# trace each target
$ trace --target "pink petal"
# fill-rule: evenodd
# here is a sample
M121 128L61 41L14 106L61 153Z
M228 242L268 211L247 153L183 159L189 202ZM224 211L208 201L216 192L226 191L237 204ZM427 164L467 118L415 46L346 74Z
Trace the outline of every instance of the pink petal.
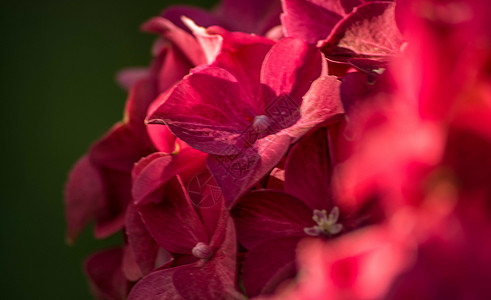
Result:
M66 236L67 242L71 244L80 233L89 221L94 219L99 211L104 206L105 200L103 182L97 169L91 163L87 155L85 155L75 165L69 175L65 190L65 212L67 224L67 231Z
M333 76L329 76L325 75L315 80L309 90L305 95L299 110L300 119L292 126L282 131L282 132L292 137L295 141L313 128L327 122L335 122L337 117L339 117L344 111L340 98L339 91L340 82Z
M279 0L252 0L248 1L232 0L223 0L217 10L217 15L221 17L224 23L234 31L240 31L248 33L254 33L259 35L263 35L271 28L279 24L279 16L281 12L281 5Z
M97 224L95 233L97 237L105 237L115 232L120 229L124 223L124 216L126 208L131 199L131 169L134 163L147 154L153 152L153 147L147 138L140 136L130 128L124 124L117 124L111 131L91 148L89 155L92 162L97 168L103 182L105 197L104 205L98 213L97 220Z
M221 51L222 47L223 39L220 35L213 34L209 34L205 28L196 25L191 19L184 17L181 21L191 30L193 34L196 38L200 45L205 55L207 64L211 64L215 59Z
M140 215L143 222L154 239L160 246L170 252L185 254L190 254L193 247L199 242L209 243L209 239L198 216L195 211L180 180L174 178L166 184L162 193L157 193L160 199L158 203L154 202L144 205L139 208Z
M165 56L162 58L161 65L156 64L155 76L158 81L158 93L162 93L167 91L175 84L181 80L185 75L189 73L190 69L195 66L192 60L176 46L171 46L167 48L166 47ZM151 101L153 101L157 98L157 94L154 94Z
M347 114L350 115L353 108L357 107L357 104L365 102L363 101L370 96L373 96L378 90L374 85L369 83L370 76L364 73L358 72L347 73L343 78L340 88L340 94L342 102Z
M231 299L238 294L235 290L236 254L236 242L234 226L232 220L227 213L225 223L228 225L221 227L219 235L223 236L221 243L217 251L209 261L198 261L194 263L173 268L155 271L145 277L134 286L128 297L129 300L148 299L184 299Z
M210 155L207 161L208 167L214 176L216 181L221 188L225 199L226 204L229 208L234 204L237 199L246 192L258 181L275 167L286 153L291 142L290 136L282 135L271 135L257 141L255 146L241 150L234 146L230 146L224 149L221 156L215 155ZM232 155L228 155L229 148ZM239 152L236 156L232 154Z
M140 135L136 132L132 131L131 128L123 123L118 123L101 139L91 147L89 155L92 161L98 166L117 171L126 172L130 174L133 164L141 158L155 151L149 140L145 135Z
M239 32L228 32L216 26L208 29L208 32L212 32L223 37L223 49L212 66L223 68L230 72L236 78L247 95L253 99L257 98L253 106L261 107L262 105L258 96L260 85L260 75L263 62L265 57L270 50L274 43L273 41L259 36L246 34Z
M125 111L124 124L127 125L134 135L141 139L146 141L149 138L146 136L145 125L142 121L145 119L148 107L158 94L157 86L154 78L148 77L140 80L135 83L130 90L126 104Z
M96 297L100 299L125 299L129 287L121 268L122 258L122 249L118 248L117 249L105 250L94 254L85 261L84 267L85 271L90 281L91 290Z
M301 140L291 151L287 159L285 166L285 191L304 202L311 210L318 209L324 209L332 206L330 183L331 177L332 167L329 161L329 149L327 139L327 133L325 128L320 128L310 135Z
M153 143L159 152L170 154L177 150L179 140L177 138L170 130L167 126L160 124L147 124L147 130L149 135Z
M379 1L367 3L358 7L333 29L332 33L321 45L323 51L327 57L335 61L342 62L349 58L356 57L362 57L385 60L387 56L397 55L403 42L401 34L395 23L394 11L395 3L388 1Z
M121 71L117 73L116 79L117 83L126 90L130 90L133 85L140 80L148 76L148 69L146 68L128 68Z
M248 249L252 249L262 242L276 238L291 237L305 237L304 227L309 227L315 224L312 220L312 210L299 200L294 197L279 191L265 190L260 190L251 192L242 197L233 209L232 214L236 223L240 243Z
M201 48L198 43L190 34L174 25L173 23L166 19L161 17L154 17L142 25L141 28L145 31L158 33L168 40L180 50L189 58L194 65L200 65L206 62L204 55Z
M151 272L155 267L155 263L159 247L153 239L143 223L135 205L131 203L128 208L126 216L125 231L128 241L128 247L131 248L135 261L138 265L142 274L145 275Z
M127 246L126 245L123 249L123 256L122 269L125 276L127 280L132 281L136 281L142 277L143 275L141 270L137 262L136 261L134 253L131 247Z
M226 146L230 145L250 123L246 118L254 116L254 108L248 103L254 101L244 97L239 84L232 74L223 69L210 67L195 72L185 77L180 83L176 85L163 104L149 118L149 123L165 123L173 133L192 147L201 151L212 154L221 154Z
M282 0L284 14L281 15L281 19L285 33L285 36L299 38L309 43L314 44L321 40L326 38L330 34L332 29L343 16L340 11L330 10L325 7L329 2L338 2L336 1L294 0Z
M96 225L94 229L94 234L96 238L105 238L121 230L124 224L126 209L131 200L131 180L129 172L125 172L106 168L102 168L99 170L104 182L105 200L103 207L98 212L96 220Z
M206 27L219 24L220 20L216 16L209 12L200 8L184 5L177 5L173 6L170 6L163 11L161 15L164 18L170 21L174 24L185 30L189 29L181 20L182 16L191 19L198 24L202 26Z
M253 297L262 294L272 294L278 286L284 281L295 277L296 273L295 260L296 252L296 248L300 238L295 237L293 238L281 238L268 240L256 246L247 252L246 258L243 264L242 271L242 279L244 287L249 297Z
M176 154L156 153L150 155L140 160L133 169L133 182L132 193L134 203L141 205L149 202L148 196L158 189L172 177L179 174L183 174L189 178L188 172L192 174L204 168L206 154L188 147L181 150Z
M268 178L267 187L265 188L269 189L273 189L283 191L284 189L285 174L285 170L284 170L280 168L274 168L271 172Z
M270 88L276 96L288 95L295 101L300 102L302 96L306 93L313 81L321 75L322 63L322 56L315 46L307 44L301 40L292 38L285 38L272 47L270 51L264 60L261 72L261 82Z
M388 289L400 273L412 263L414 253L409 242L404 241L403 236L399 236L383 227L373 227L364 230L360 230L333 240L327 243L319 239L308 239L299 243L297 259L301 276L297 278L295 285L268 299L283 299L287 300L302 299L324 299L325 295L329 295L334 299L354 299L358 300L383 299Z
M219 226L224 226L223 217L228 214L227 210L224 205L224 199L220 188L209 171L205 169L205 171L195 176L190 180L188 182L186 187L189 197L196 208L200 216L208 236L213 237L215 232L222 230ZM212 239L211 244L217 242Z

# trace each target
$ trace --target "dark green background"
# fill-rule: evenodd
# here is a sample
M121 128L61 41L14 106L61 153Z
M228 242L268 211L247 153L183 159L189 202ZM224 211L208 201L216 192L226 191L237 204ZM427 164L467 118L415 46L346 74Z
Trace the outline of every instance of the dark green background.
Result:
M0 80L2 144L2 174L0 220L0 299L91 299L81 267L82 262L87 255L95 250L118 242L118 238L107 241L94 241L89 227L73 247L66 246L64 241L65 223L63 213L63 187L69 169L94 141L121 118L126 94L114 82L115 73L126 66L147 66L151 58L150 49L154 36L139 32L140 24L172 3L192 3L192 1L157 1L101 0L79 1L46 0L42 1L0 1L1 76ZM195 4L210 7L214 1L194 1Z

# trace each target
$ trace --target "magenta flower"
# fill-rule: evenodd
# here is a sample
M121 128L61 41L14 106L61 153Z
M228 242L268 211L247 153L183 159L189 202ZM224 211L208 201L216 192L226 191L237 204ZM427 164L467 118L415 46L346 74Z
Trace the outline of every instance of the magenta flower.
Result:
M313 47L299 40L286 38L279 42L268 51L269 46L262 42L246 45L236 50L232 56L224 55L220 56L214 65L196 70L177 84L150 118L150 123L159 123L167 125L174 134L192 147L209 154L208 165L219 185L223 190L226 201L229 205L276 165L286 152L290 144L298 139L309 130L327 121L333 116L342 112L337 90L339 85L335 78L327 76L323 67L320 53Z

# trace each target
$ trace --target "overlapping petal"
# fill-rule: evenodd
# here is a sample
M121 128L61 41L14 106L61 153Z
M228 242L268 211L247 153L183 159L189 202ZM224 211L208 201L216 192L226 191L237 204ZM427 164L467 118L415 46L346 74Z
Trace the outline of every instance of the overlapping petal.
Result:
M299 200L285 193L271 190L264 190L262 191L253 191L246 195L237 203L232 212L232 214L236 222L240 243L250 249L267 240L283 237L305 237L304 228L312 225L312 210Z
M351 58L368 58L374 60L387 60L388 57L398 54L403 43L402 36L395 22L394 11L395 3L390 1L373 1L357 7L339 23L335 27L325 41L321 43L322 50L330 60L341 62L345 62Z

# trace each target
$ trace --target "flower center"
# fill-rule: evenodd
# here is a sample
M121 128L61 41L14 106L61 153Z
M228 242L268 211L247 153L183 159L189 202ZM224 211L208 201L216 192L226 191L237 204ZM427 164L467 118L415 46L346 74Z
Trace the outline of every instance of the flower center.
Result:
M207 260L208 259L213 255L213 251L211 247L208 245L202 242L198 242L194 248L192 250L192 254L197 258L203 259Z
M269 127L271 123L269 117L265 115L259 115L255 117L253 123L253 128L258 132L263 132Z
M328 216L326 210L314 210L312 219L318 224L311 227L305 227L304 230L305 233L310 236L324 236L329 237L333 235L337 234L341 232L343 228L342 224L337 223L339 216L339 208L334 206Z

